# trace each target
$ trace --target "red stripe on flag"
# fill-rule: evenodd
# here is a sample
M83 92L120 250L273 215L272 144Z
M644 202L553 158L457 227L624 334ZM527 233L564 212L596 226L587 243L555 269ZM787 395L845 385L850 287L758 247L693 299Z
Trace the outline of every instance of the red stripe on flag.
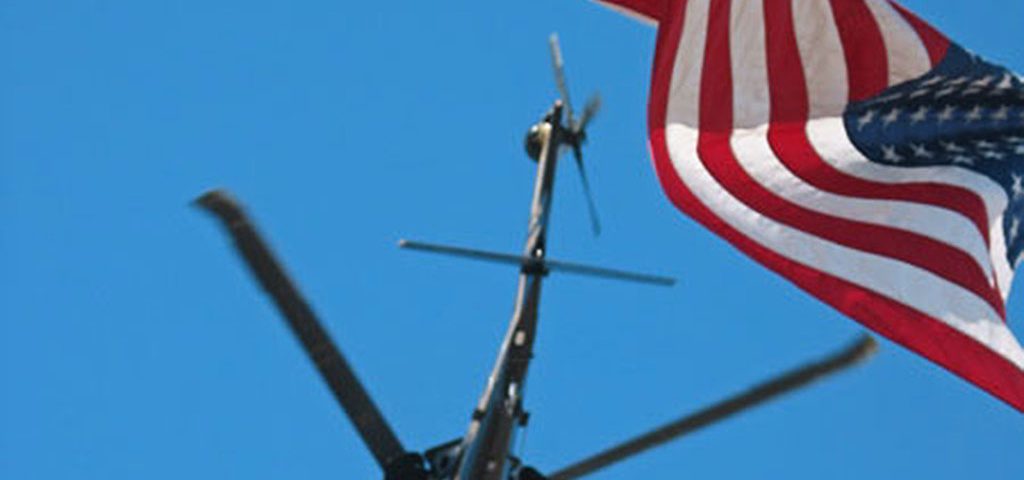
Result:
M648 18L653 21L658 22L665 15L667 0L596 0L597 2L608 4L609 6L621 8L635 13Z
M792 0L765 0L764 10L765 20L765 38L766 60L769 77L770 108L770 122L774 124L791 123L803 125L809 117L809 102L804 71L793 23Z
M892 5L911 26L916 32L928 52L933 67L937 66L945 56L950 44L948 38L924 21L911 12L895 2L889 1Z
M667 115L667 93L671 80L678 44L681 38L683 26L685 22L688 0L667 0L667 11L672 12L667 19L671 20L668 24L662 23L657 30L656 48L652 71L652 90L648 100L648 121L649 133L653 135L655 125L660 126L659 131L663 129ZM654 148L655 142L651 142L650 148ZM657 143L664 148L664 142ZM652 151L652 157L657 158ZM664 90L659 92L659 88Z
M880 334L932 360L1024 413L1024 372L988 348L941 322L882 295L792 261L764 247L725 223L697 199L681 180L672 163L666 140L665 129L671 75L682 31L684 16L677 13L659 27L648 113L650 147L659 181L670 200L680 210L766 267L789 279L809 293ZM685 12L686 0L671 0L670 5L675 12Z
M767 51L771 98L771 123L776 124L790 123L797 124L802 132L785 155L780 150L778 156L796 176L818 189L840 195L872 199L905 201L934 206L961 214L973 223L987 245L989 241L989 230L985 203L982 198L968 189L944 184L919 182L896 184L878 183L849 175L821 159L807 139L805 125L809 116L808 93L794 27L791 0L765 0ZM880 50L873 52L861 50L879 61L885 62L887 57L883 44L875 44ZM884 70L880 77L868 83L887 82ZM775 140L772 144L777 151L781 147ZM797 125L790 128L797 131ZM874 23L873 16L868 19Z
M921 234L822 214L783 199L753 179L738 162L730 143L733 126L733 85L730 42L730 0L712 0L710 8L700 95L700 131L697 150L698 156L704 167L724 189L737 199L759 213L780 223L851 248L892 258L919 267L973 292L1003 316L1005 307L999 294L989 283L984 271L971 256L960 250ZM772 125L777 146L783 150L778 156L782 159L799 156L811 161L815 154L807 142L802 124Z
M888 87L888 60L886 55L883 35L870 10L862 0L830 0L835 22L838 28L846 60L849 83L849 100L853 102L867 99L876 95Z

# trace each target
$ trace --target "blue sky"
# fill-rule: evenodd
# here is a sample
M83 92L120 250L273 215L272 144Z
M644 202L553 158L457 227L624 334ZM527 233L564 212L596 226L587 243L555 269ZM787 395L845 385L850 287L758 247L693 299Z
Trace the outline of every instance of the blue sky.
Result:
M546 50L547 33L560 32L576 99L600 89L606 106L590 132L589 171L606 232L597 240L590 235L578 181L567 165L560 169L549 252L553 257L676 275L682 284L670 290L553 275L548 281L526 403L533 419L519 453L544 471L558 467L843 344L863 330L739 254L674 210L659 190L645 147L645 104L655 30L582 0L393 2L269 1L171 2L6 0L0 7L0 177L0 474L5 478L376 478L376 466L267 300L257 290L216 224L187 203L210 187L226 186L243 198L408 447L421 450L462 435L510 315L516 278L513 269L401 252L394 245L402 236L518 252L523 238L534 169L522 153L522 134L555 97ZM902 348L883 341L880 355L862 367L591 478L1021 478L1024 420L1019 413ZM904 3L975 52L1024 72L1024 45L1019 34L1024 5L1017 0L975 2L909 0ZM1008 312L1014 329L1024 333L1024 302L1014 291Z

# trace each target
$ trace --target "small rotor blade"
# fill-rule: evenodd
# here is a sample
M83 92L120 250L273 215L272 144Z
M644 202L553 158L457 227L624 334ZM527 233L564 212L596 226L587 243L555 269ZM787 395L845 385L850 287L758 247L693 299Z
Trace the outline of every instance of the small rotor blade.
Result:
M600 109L602 104L602 100L599 93L595 93L586 103L576 126L577 133L585 132L585 130L590 121L594 118Z
M589 216L590 216L592 230L595 236L599 236L601 232L601 227L596 207L582 158L582 153L579 145L574 145L573 150L576 164L582 184L584 195L587 203Z
M557 33L552 33L549 37L549 43L552 60L552 66L557 88L561 96L567 112L567 121L569 125L573 125L575 121L573 114L573 110L567 85L564 70L564 63Z
M865 360L877 350L877 343L868 335L864 335L855 342L830 356L786 373L718 403L641 435L560 470L550 475L548 480L569 480L579 478L692 432L710 425L783 394L799 388Z
M607 278L619 280L623 280L662 286L672 286L676 283L676 279L669 277L632 272L561 261L555 260L547 260L546 264L549 270L554 271Z
M529 259L520 255L496 252L453 246L437 244L401 239L398 244L400 248L415 250L432 253L452 255L478 260L483 260L514 265L521 265Z
M216 216L224 225L234 240L235 246L262 287L271 297L318 370L382 469L386 469L390 463L406 455L406 451L335 344L321 324L308 304L284 271L241 207L228 193L221 191L210 191L198 198L196 204Z

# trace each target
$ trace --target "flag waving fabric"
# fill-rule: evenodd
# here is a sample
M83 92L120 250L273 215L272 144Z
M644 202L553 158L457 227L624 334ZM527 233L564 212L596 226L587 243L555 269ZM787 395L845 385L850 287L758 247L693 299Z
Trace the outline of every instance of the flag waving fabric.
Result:
M1024 412L1024 352L1007 323L1005 307L1014 269L1024 255L1024 88L1020 76L971 54L897 4L886 0L605 0L659 25L649 109L649 141L659 181L674 205L749 256L860 323L948 369Z

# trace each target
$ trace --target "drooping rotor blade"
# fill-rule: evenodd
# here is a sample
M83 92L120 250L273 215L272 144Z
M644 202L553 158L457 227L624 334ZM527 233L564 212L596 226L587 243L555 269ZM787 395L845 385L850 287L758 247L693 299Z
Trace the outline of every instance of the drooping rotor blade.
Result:
M569 480L579 478L665 443L724 419L783 394L799 388L865 360L877 350L877 344L870 336L865 335L852 344L825 358L794 370L755 386L751 389L627 441L560 470L549 476L549 480Z
M542 259L536 259L525 256L460 247L428 243L408 240L399 240L399 247L433 253L444 254L519 266L523 268L533 267L547 271L556 271L574 274L637 282L663 286L671 286L675 284L676 280L672 278L593 266L570 262Z
M237 202L224 191L210 191L197 199L196 204L215 215L224 225L232 237L237 249L264 290L271 296L281 313L324 379L382 469L386 469L389 463L407 455L402 445L343 356L306 302Z
M550 260L545 262L549 270L575 274L592 276L643 283L661 286L672 286L676 284L676 279L667 277L619 270L561 261L555 260Z
M601 232L601 227L595 202L593 197L583 161L582 152L579 145L574 145L573 149L575 161L582 184L584 196L586 200L593 233L595 236L599 236Z
M401 239L398 243L399 247L414 250L432 253L445 254L478 260L482 260L513 265L522 265L524 260L529 261L530 259L526 258L521 255L496 252L453 246L437 244Z
M561 96L567 112L567 121L570 126L574 124L575 120L573 116L573 111L564 71L564 63L557 33L552 33L549 37L549 44L552 60L552 66L557 88Z

